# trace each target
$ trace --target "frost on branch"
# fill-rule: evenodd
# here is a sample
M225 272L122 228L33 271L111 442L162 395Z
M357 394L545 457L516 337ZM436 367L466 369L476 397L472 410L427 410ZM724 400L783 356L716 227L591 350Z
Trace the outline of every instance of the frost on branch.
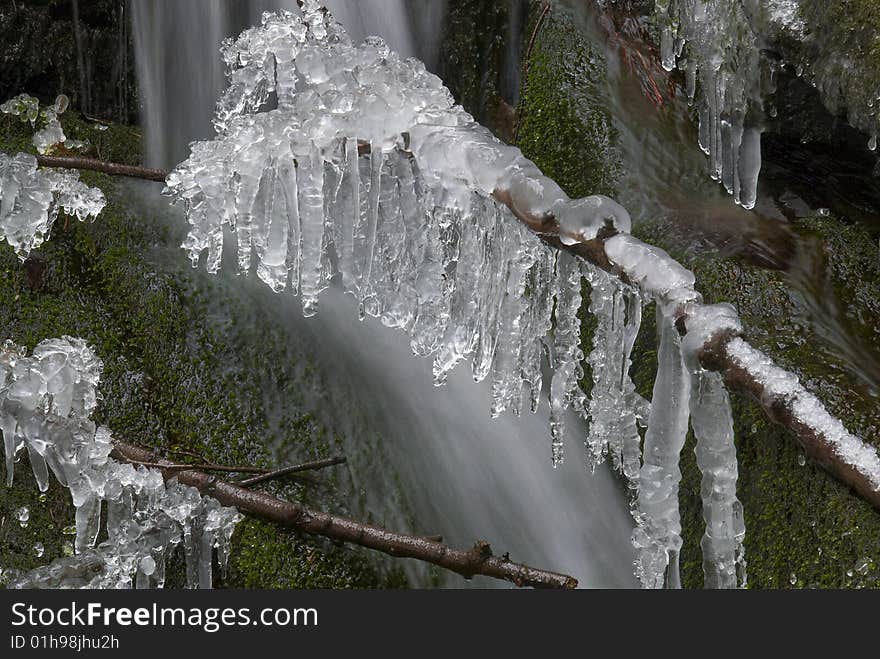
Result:
M499 190L509 194L517 213L539 222L550 214L560 219L564 236L591 239L608 224L628 231L630 216L614 201L600 196L573 201L517 149L503 144L455 103L448 89L417 60L401 58L376 37L355 46L333 17L315 2L307 2L302 13L265 14L262 24L223 44L230 85L217 104L215 140L193 144L191 157L168 176L166 193L184 205L191 227L184 246L197 266L203 258L210 273L220 269L224 243L235 242L239 272L255 272L272 290L299 293L306 316L317 312L320 293L335 282L358 300L360 312L409 333L414 354L433 357L435 382L442 384L456 364L469 360L476 381L492 381L492 414L537 408L542 385L541 359L551 351L545 340L556 310L555 362L561 365L552 385L556 459L561 459L562 413L583 395L577 393L581 265L567 256L557 269L556 255L491 196Z
M81 182L77 171L38 168L37 160L33 155L22 153L10 156L0 152L0 238L5 238L22 261L45 241L61 209L82 221L96 217L106 205L106 199L99 189L90 187Z
M241 515L209 498L203 498L195 489L174 483L166 485L159 471L115 462L108 457L113 443L108 428L98 427L89 419L96 406L102 363L82 340L67 337L40 342L29 358L23 349L7 341L0 352L0 428L3 434L7 486L12 486L16 456L25 451L41 492L48 489L51 472L62 486L69 488L75 509L75 555L37 569L13 581L12 587L35 588L137 588L163 587L166 558L181 544L184 550L189 587L211 587L212 553L216 548L221 566L225 566L231 535ZM107 539L95 546L101 529L102 509L105 513Z

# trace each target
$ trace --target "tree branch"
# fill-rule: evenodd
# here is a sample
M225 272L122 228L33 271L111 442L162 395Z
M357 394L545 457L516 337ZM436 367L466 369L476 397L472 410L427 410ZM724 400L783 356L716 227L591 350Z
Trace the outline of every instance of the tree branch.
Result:
M396 557L421 560L455 572L469 579L475 576L485 576L508 581L522 587L574 589L578 583L573 577L512 562L506 554L501 557L494 555L488 543L479 540L470 550L454 549L430 537L421 537L397 533L380 527L362 523L329 513L312 510L297 502L287 502L262 492L255 492L195 470L180 471L171 468L173 463L156 459L150 451L116 441L111 457L124 462L159 464L165 480L177 479L181 483L195 488L204 495L211 496L224 505L237 508L240 512L306 533L363 546Z
M112 175L137 178L164 183L168 173L167 171L136 166L125 165L93 159L80 157L71 157L36 155L38 165L45 167L94 171Z

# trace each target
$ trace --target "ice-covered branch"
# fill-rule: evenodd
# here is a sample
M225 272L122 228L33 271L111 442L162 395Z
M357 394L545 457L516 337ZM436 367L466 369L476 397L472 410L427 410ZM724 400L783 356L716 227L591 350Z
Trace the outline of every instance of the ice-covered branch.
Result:
M61 209L82 221L97 216L106 204L105 197L99 189L89 187L80 181L78 172L39 168L37 157L22 152L12 157L0 151L0 239L5 239L15 250L20 259L24 260L32 250L38 247L45 241Z
M323 512L246 488L273 477L343 463L343 457L289 467L237 484L222 481L195 467L184 468L144 450L113 439L109 429L98 427L89 419L97 404L97 386L103 364L82 340L68 337L41 342L30 356L8 341L0 352L0 429L3 433L7 486L12 484L16 459L20 451L26 451L40 490L48 489L50 472L70 491L76 511L76 553L13 580L12 587L163 587L166 558L176 545L183 544L189 586L212 587L212 556L216 549L221 567L225 570L233 529L244 513L307 533L364 546L397 557L415 558L449 569L468 578L480 575L506 580L519 586L573 588L578 584L572 577L515 563L506 556L494 556L487 542L478 542L471 550L455 550L436 539L408 535ZM107 540L95 545L101 529L102 509L106 510ZM247 467L225 467L209 464L204 469L242 470Z
M67 337L40 342L29 358L24 350L7 341L0 352L0 428L3 434L7 487L12 485L17 454L25 450L40 491L49 489L50 471L61 485L69 489L76 512L75 554L13 580L12 587L87 587L92 588L163 587L166 557L178 545L183 544L189 587L212 587L212 557L216 548L221 567L225 569L230 537L241 515L175 480L166 484L159 471L117 462L109 458L113 442L109 429L97 426L89 419L99 400L97 388L102 363L82 340ZM102 528L102 508L104 512L107 540L96 543Z

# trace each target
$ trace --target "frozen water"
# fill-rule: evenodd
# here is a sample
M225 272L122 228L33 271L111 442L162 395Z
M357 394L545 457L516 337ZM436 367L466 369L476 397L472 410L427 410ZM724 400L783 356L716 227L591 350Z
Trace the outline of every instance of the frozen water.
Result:
M22 122L30 122L34 128L39 118L42 127L34 134L32 141L40 154L50 153L56 146L61 145L72 151L87 146L86 142L67 139L64 133L58 116L64 113L69 105L69 98L62 94L57 97L55 103L40 110L39 100L24 93L0 105L0 112L20 117Z
M106 205L105 197L99 189L89 187L79 180L79 173L75 171L39 168L36 157L23 153L12 156L0 153L0 234L14 249L21 260L25 260L30 253L45 241L61 209L82 221L96 217Z
M638 524L633 534L633 542L639 553L636 563L636 571L644 586L650 588L680 588L678 560L682 543L678 496L681 473L679 466L680 455L688 430L691 377L682 355L680 338L671 317L664 314L662 308L658 306L657 321L659 335L658 370L655 382L650 416L644 442L643 464L640 472L636 519Z
M218 103L215 121L217 139L193 144L191 156L168 176L166 194L184 205L191 227L184 246L196 266L204 260L210 273L220 269L224 243L235 242L239 272L253 272L275 291L299 293L306 316L318 313L320 294L335 282L357 299L361 312L410 334L414 354L433 357L436 382L441 385L455 365L470 360L475 381L491 378L493 392L492 415L538 408L546 339L556 309L553 359L563 366L551 385L555 451L559 452L563 411L578 401L581 265L568 257L557 264L556 254L492 197L496 193L509 193L516 213L536 220L557 215L565 238L590 239L604 226L629 231L630 215L615 201L599 196L573 201L517 149L502 143L455 104L447 88L417 60L402 59L377 37L355 46L335 20L316 3L307 3L302 13L264 14L262 25L224 43L223 54L231 84Z
M776 366L771 359L738 337L730 342L727 349L732 358L765 386L765 398L784 400L790 405L798 421L813 430L815 434L829 444L840 459L864 475L876 490L880 490L880 456L875 448L849 433L839 420L830 415L822 403L802 386L796 376Z
M721 182L740 205L752 209L756 203L758 176L761 166L761 149L760 144L765 96L770 90L766 65L761 56L761 43L756 25L766 25L766 3L756 2L743 3L739 0L655 0L661 33L661 56L663 67L670 71L678 66L685 72L689 94L699 111L700 145L709 157L709 170L712 178ZM776 9L780 10L781 2L772 2Z
M26 451L36 480L43 491L47 490L50 471L70 491L75 509L75 554L33 571L12 582L12 587L79 587L98 588L159 587L163 586L165 558L179 545L183 544L190 587L210 588L212 551L215 547L224 566L232 533L240 516L234 509L222 507L216 500L202 497L197 490L173 482L167 485L158 470L118 463L109 458L113 440L108 429L96 426L89 418L98 403L97 385L103 365L83 340L66 337L41 342L29 358L23 349L7 341L0 353L0 419L5 449L7 486L12 484L15 460L19 451ZM102 510L106 515L106 540L95 546L101 527ZM22 524L29 520L26 508L16 514Z

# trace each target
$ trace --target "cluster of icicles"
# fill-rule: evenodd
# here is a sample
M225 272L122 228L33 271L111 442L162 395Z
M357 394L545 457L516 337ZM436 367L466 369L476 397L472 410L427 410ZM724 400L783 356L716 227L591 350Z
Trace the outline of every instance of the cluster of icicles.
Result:
M589 419L588 454L592 468L609 456L631 485L638 552L637 571L645 586L676 585L680 542L678 459L692 414L704 484L706 585L731 588L743 584L743 517L735 492L737 468L729 403L720 379L688 360L672 318L679 305L699 302L692 276L662 252L630 239L627 212L605 196L571 200L515 148L502 144L457 106L440 81L415 60L402 60L375 37L357 47L318 2L306 2L302 13L264 14L263 25L223 44L231 86L218 105L215 140L193 144L191 157L168 176L166 193L184 205L192 229L184 245L196 266L205 259L210 272L219 270L225 242L236 245L239 272L254 272L277 292L299 293L306 315L316 314L321 290L338 285L356 298L361 313L408 333L414 354L432 358L438 385L457 364L469 360L475 380L492 379L492 415L538 408L542 390L542 360L546 359L553 371L550 393L552 460L563 461L564 412L571 407ZM609 255L628 268L632 287L571 255L548 247L513 216L510 207L527 217L554 216L564 244L593 239L602 227L612 226L622 233L606 242ZM630 353L640 326L644 295L659 302L660 364L653 407L638 395L629 375ZM585 358L594 376L589 398L582 389L581 309L585 279L590 285L590 311L598 320L592 353ZM738 327L735 313L723 306L707 314L706 326ZM508 204L497 204L492 195L507 194ZM640 426L647 427L642 453Z
M40 492L48 490L51 471L60 484L69 489L76 510L74 554L12 579L11 588L148 588L164 586L166 558L182 545L185 557L188 586L211 588L213 551L225 570L232 533L241 516L234 509L222 507L216 500L201 496L196 489L175 483L166 484L158 470L118 463L109 457L113 441L107 428L96 426L89 418L96 406L102 363L83 340L66 337L42 341L28 358L23 348L7 342L0 351L0 420L5 450L6 486L12 485L16 460L26 453ZM102 507L106 514L106 525L101 529Z
M0 240L5 239L23 262L32 250L38 248L49 234L61 210L81 221L95 218L104 208L106 201L102 192L81 182L77 171L43 168L38 167L37 157L21 152L13 157L0 152ZM37 98L22 94L0 105L0 112L13 115L34 126L39 118L47 125L34 135L33 144L41 154L48 153L54 147L62 143L68 150L82 147L86 143L67 139L57 117L66 110L69 102L66 96L60 95L53 105L41 109Z
M713 179L721 182L738 203L752 209L756 203L758 178L761 167L761 133L767 116L776 116L770 100L775 90L775 78L780 67L793 65L798 73L819 90L827 107L837 116L845 108L851 125L870 134L868 149L876 151L880 124L876 107L880 101L878 91L860 83L855 64L840 56L836 46L821 41L823 33L834 28L808 29L806 16L818 21L834 19L824 0L666 0L654 0L660 31L662 64L669 72L678 67L686 74L688 96L698 109L700 146L709 157L709 171ZM804 51L817 53L816 62L802 55L801 61L786 63L773 60L763 53L777 40L795 40L804 44Z
M766 8L761 0L744 3L738 0L654 0L661 34L661 62L669 72L678 66L686 73L688 95L699 111L699 145L709 157L709 169L712 179L721 182L739 204L750 209L756 204L758 179L761 167L761 124L764 118L764 100L771 90L772 79L761 53L761 44L752 24L753 15L761 15Z

